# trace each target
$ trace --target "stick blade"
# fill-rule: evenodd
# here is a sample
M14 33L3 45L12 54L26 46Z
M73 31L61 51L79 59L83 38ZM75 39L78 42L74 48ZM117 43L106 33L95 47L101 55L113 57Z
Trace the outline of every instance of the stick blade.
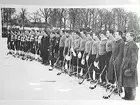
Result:
M57 73L57 75L61 75L61 73Z
M104 99L108 99L110 97L108 96L103 96Z
M96 85L92 87L88 87L91 89L95 89L96 87Z
M54 68L50 69L48 70L50 71L54 70L52 69Z
M81 85L83 83L81 82L77 83Z

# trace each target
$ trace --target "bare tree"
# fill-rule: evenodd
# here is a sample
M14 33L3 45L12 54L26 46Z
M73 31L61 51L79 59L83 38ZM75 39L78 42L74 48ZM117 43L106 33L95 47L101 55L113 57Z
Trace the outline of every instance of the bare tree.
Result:
M33 23L33 24L35 27L38 22L41 23L41 19L38 13L39 12L33 12L33 13L29 15L30 19Z
M111 29L115 30L128 31L133 30L140 31L139 27L140 27L138 22L139 20L138 16L134 13L126 11L122 8L105 9L105 8L100 9L98 8L87 8L89 9L83 8L40 8L39 10L31 14L29 14L30 19L34 22L34 26L35 26L37 22L41 23L41 19L42 17L45 21L45 28L52 27L63 28L70 27L70 29L75 30L83 28L88 28L88 27L92 29L92 31L97 31ZM15 11L14 9L10 9L12 10L2 8L2 17L4 17L4 12L8 12L8 14L11 14L10 17L6 16L5 17L6 17L8 21L7 25L9 23L10 19L12 20L12 18L13 18L13 21L10 23L18 24L15 20L19 20L19 23L23 28L28 22L29 24L27 17L27 9L23 8L21 8L21 10L19 14L15 17L13 17L11 18L11 16ZM8 11L12 11L10 13ZM4 21L4 19L1 20ZM39 25L38 23L37 25Z
M128 31L132 31L132 30L138 33L140 33L140 28L138 20L139 22L139 20L137 15L133 13L129 13L128 16L127 29Z
M39 15L43 18L44 18L46 26L46 28L47 28L49 24L48 23L49 18L52 10L50 9L52 8L45 8L41 9L41 7L38 12Z
M65 18L66 20L65 12L66 14L66 9L65 8L61 8L61 10L59 7L58 12L58 18L60 30L61 29L63 25L62 22L63 24L63 18L64 20L64 24L66 22ZM64 27L65 27L65 26L64 25Z
M19 15L21 20L20 21L21 25L23 28L24 31L25 23L26 21L27 23L27 9L25 8L21 8L20 15Z
M2 24L6 23L7 27L8 27L9 22L12 28L12 21L13 23L12 19L12 15L16 12L15 8L1 8L1 12L2 20Z
M69 10L70 9L66 8L64 9L63 10L63 21L64 31L66 28L66 23L69 17Z
M79 10L81 9L77 8L70 8L69 11L69 15L70 25L70 29L72 25L72 30L75 30L79 28L78 25L78 23L80 19Z

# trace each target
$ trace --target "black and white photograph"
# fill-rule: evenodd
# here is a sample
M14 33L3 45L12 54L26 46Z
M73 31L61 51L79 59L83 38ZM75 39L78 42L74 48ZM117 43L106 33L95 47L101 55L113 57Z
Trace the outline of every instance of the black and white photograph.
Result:
M140 9L136 6L91 6L87 7L77 6L58 6L60 7L54 6L25 6L11 5L6 6L2 5L0 9L1 9L0 21L1 31L0 46L0 100L72 100L70 101L77 100L110 100L130 102L139 100L140 94L140 70L140 19Z

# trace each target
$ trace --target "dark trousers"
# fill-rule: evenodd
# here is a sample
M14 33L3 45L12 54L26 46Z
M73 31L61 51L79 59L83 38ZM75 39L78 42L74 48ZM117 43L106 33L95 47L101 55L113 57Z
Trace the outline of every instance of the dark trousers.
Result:
M90 77L93 81L93 69L94 71L96 67L94 66L94 62L96 58L96 55L90 55L89 57L88 64L91 65L90 70Z
M51 66L53 66L56 60L54 56L54 52L55 53L53 46L50 51L50 54Z
M106 57L106 59L107 71L108 69L109 62L112 54L112 51L108 51L110 52L107 52Z
M99 71L98 77L103 70L106 64L106 59L107 59L106 54L103 55L99 55L99 68L100 70ZM101 75L101 80L102 80L102 82L106 82L106 78L105 77L106 77L106 70L104 70L103 74ZM99 77L98 78L99 78Z
M30 49L32 54L35 54L35 51L34 42L30 42Z
M83 66L84 70L83 68L83 74L85 75L87 73L86 77L89 78L89 76L90 72L88 71L90 66L89 62L89 58L87 62L86 58L87 54L84 55L85 61L85 65Z
M60 47L59 49L60 53L60 60L62 61L64 59L63 54L64 47Z
M10 43L10 49L13 50L14 50L14 42L12 40Z
M24 42L21 42L20 47L20 51L25 51L24 48Z
M77 64L79 68L78 69L78 73L82 72L81 71L81 68L85 69L83 68L86 66L81 64L82 57L84 53L84 51L81 51L81 56L82 54L81 58L78 58L78 64Z
M68 47L65 47L65 51L64 54L67 55L68 51Z
M20 50L20 40L18 40L17 43L17 50Z
M125 93L125 99L128 100L134 100L136 95L136 87L124 87Z
M78 64L77 63L79 62L77 62L78 58L77 54L78 55L76 51L75 50L76 56L73 56L73 53L72 56L71 65L74 66L78 66Z
M47 48L46 51L43 52L42 57L43 63L48 64L49 64L49 52Z
M109 63L112 53L112 51L108 51L110 52L107 52L106 57L106 69L107 67L106 72L107 73L108 73L108 69ZM108 81L111 83L113 83L113 81ZM115 76L115 75L114 74L114 76Z
M14 50L18 50L18 40L15 40L15 47L16 49Z

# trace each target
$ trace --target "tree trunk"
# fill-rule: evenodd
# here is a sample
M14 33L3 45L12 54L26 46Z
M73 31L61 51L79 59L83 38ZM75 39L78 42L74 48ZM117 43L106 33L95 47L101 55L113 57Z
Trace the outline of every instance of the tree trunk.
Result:
M60 20L60 26L59 24L61 30L62 26L62 17Z
M46 17L45 20L46 28L48 28L48 24L47 19Z
M64 17L64 31L66 28L66 19Z

